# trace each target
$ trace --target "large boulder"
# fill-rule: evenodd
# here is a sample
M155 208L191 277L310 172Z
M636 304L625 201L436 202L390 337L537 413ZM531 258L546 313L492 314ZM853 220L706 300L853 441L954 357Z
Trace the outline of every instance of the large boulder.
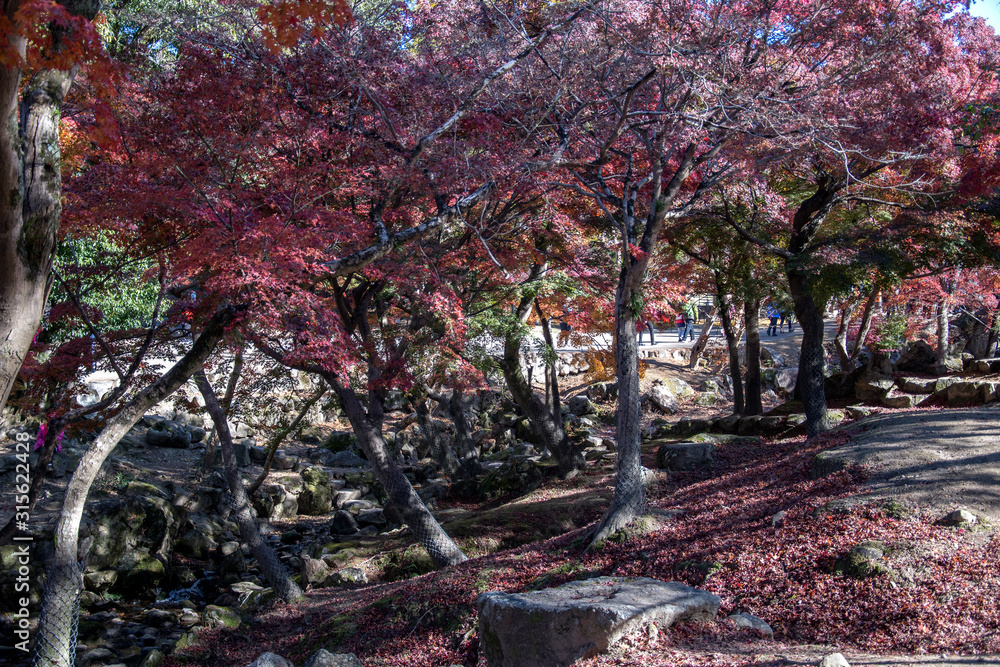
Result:
M689 470L700 467L709 466L713 462L716 449L715 445L709 442L684 442L664 444L657 450L657 464L659 468L675 471Z
M142 596L157 588L166 575L166 571L163 563L147 553L136 551L131 551L126 553L118 566L118 575L113 589L126 596Z
M514 496L519 496L533 490L539 486L542 480L542 473L537 463L526 456L513 456L498 467L488 471L480 483L480 493L485 496L491 498Z
M682 379L673 377L666 377L662 379L662 384L675 396L682 399L694 396L695 392L691 385Z
M280 484L270 484L262 487L253 500L253 504L258 516L265 519L281 519L292 518L298 515L299 508L297 496L289 492L287 488Z
M895 382L892 376L884 374L878 370L873 368L862 374L855 384L855 395L858 400L879 403L895 386Z
M298 498L298 509L300 514L307 515L320 515L329 513L333 508L329 477L324 469L317 467L310 467L301 472L304 484L303 489Z
M605 651L625 635L654 623L664 628L678 621L712 621L715 617L722 602L718 596L678 583L642 578L601 577L567 584L536 592L511 594L500 592L486 593L478 597L479 631L481 644L488 667L565 667L579 660L595 656Z
M192 441L191 433L186 427L179 423L171 420L156 421L146 433L146 440L149 445L154 446L183 449L188 448Z
M797 366L790 368L781 368L775 372L774 380L776 388L779 394L791 397L794 393L797 380L798 370Z
M596 408L586 395L582 394L567 399L567 407L570 412L577 416L584 416L596 413Z
M168 560L179 528L179 511L168 501L159 495L127 495L123 498L111 498L102 500L87 511L90 516L81 523L80 540L92 539L88 555L88 569L94 571L116 568L125 554L129 549L140 549ZM159 489L146 484L158 493ZM138 484L133 490L139 490Z
M669 388L663 384L655 382L645 397L651 405L657 410L662 413L672 415L678 413L679 407L676 398Z
M949 406L963 406L984 404L991 402L996 399L996 383L981 381L958 381L948 386L943 392Z
M926 342L922 340L912 342L898 359L894 366L895 370L901 372L925 374L933 374L933 368L936 362L936 354L934 349Z

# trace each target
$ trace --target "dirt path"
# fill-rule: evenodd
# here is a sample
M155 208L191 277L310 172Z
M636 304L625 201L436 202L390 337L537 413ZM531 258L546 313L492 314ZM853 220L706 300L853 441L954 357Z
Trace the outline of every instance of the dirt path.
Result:
M866 498L893 499L914 509L943 513L959 508L966 508L984 517L992 524L1000 523L1000 407L995 405L978 408L897 412L870 416L850 426L855 433L849 444L823 453L822 458L832 464L862 466L871 470L871 476L866 485Z

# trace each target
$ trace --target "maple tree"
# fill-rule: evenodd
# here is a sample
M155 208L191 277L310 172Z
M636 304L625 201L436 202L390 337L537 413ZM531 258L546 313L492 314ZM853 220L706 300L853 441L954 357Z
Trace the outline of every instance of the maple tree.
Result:
M540 33L512 40L487 32L474 41L461 31L468 25L460 4L423 8L386 5L370 16L360 12L351 27L327 26L284 50L272 50L251 31L235 42L216 36L183 46L175 67L134 90L120 117L126 151L110 155L80 176L74 187L80 226L116 225L138 239L133 246L169 256L173 283L195 287L209 296L247 305L245 337L282 364L321 375L334 390L366 454L393 503L439 565L465 558L440 528L393 461L382 433L386 392L411 386L418 367L433 367L430 377L477 378L477 371L461 357L465 331L459 299L442 275L441 266L469 260L486 261L489 230L509 224L511 209L484 204L526 157L514 151L502 155L484 148L522 132L496 121L491 83L526 59L568 19L562 17ZM192 318L206 311L196 303Z
M616 360L619 389L617 429L619 482L612 505L594 535L596 543L629 522L644 505L639 458L639 398L635 331L643 310L643 287L652 254L673 224L689 216L716 185L740 173L751 176L786 169L801 186L786 193L787 248L777 248L735 224L740 234L775 251L784 261L798 321L804 332L800 381L811 435L824 429L822 316L811 290L815 244L827 242L817 234L834 207L880 192L925 191L958 173L988 173L995 138L980 136L975 152L958 147L969 142L961 130L968 101L993 93L991 70L996 38L979 22L972 22L956 2L866 3L845 0L832 3L685 2L604 4L593 8L555 48L543 50L547 67L523 71L535 87L550 86L543 146L554 181L598 205L619 232L619 280L615 300ZM620 21L614 11L638 20Z

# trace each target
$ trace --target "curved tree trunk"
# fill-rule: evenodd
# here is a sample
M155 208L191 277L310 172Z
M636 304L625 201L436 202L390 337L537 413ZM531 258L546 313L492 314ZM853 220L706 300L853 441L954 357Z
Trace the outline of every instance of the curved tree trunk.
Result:
M744 320L746 332L746 362L747 366L746 379L745 414L749 416L759 415L763 413L761 390L759 318L760 302L759 296L746 300L744 307Z
M248 495L253 498L267 477L273 464L275 453L280 445L289 434L295 431L310 409L327 391L327 386L321 386L319 390L304 403L298 414L289 425L281 429L271 437L267 446L268 451L263 468L260 474L247 490Z
M47 582L36 639L34 664L38 667L63 667L74 663L76 647L71 641L75 634L82 583L82 572L78 560L79 527L88 493L105 460L121 439L148 410L172 394L199 369L221 339L227 326L233 319L237 309L229 307L216 313L187 353L159 379L138 394L120 411L110 419L83 456L68 484L61 513L54 532L55 552L47 569Z
M234 354L233 366L227 384L225 393L221 402L221 406L228 419L231 414L232 403L235 392L242 370L244 362L244 352L245 344L241 343ZM216 451L217 429L214 425L206 441L206 449L203 461L203 470L208 473L215 465ZM253 496L253 490L249 494Z
M694 369L697 365L708 344L710 338L711 332L714 327L716 318L719 310L718 306L714 306L706 317L703 329L698 339L692 347L689 363L689 368Z
M809 288L808 275L798 268L788 268L787 272L791 296L795 304L795 313L803 332L796 391L802 398L805 411L807 436L812 437L828 429L825 392L825 351L823 346L824 326L822 313L817 306Z
M730 305L727 295L720 292L717 296L720 306L721 323L726 338L729 357L729 368L733 391L733 413L739 415L743 415L745 408L744 390L739 359L739 341L730 310Z
M630 272L623 270L616 290L615 311L615 332L617 341L615 346L618 399L616 420L617 430L617 451L615 492L610 506L596 528L590 540L589 549L599 545L614 533L624 528L645 510L646 496L641 463L641 411L638 366L638 352L635 333L638 319L633 310L636 296L630 280Z
M215 425L220 441L226 478L229 486L236 521L243 541L247 543L265 578L280 599L287 602L301 598L303 594L299 586L292 580L275 553L264 540L257 520L236 463L232 439L225 411L219 402L203 370L199 369L193 376L206 403L206 407Z
M374 404L380 399L370 394L370 417L353 390L340 384L332 374L324 373L324 377L337 394L356 435L358 444L368 459L379 482L386 492L394 508L399 512L419 543L425 548L436 567L447 567L468 559L443 529L417 494L408 480L392 459L381 432L381 411Z
M560 413L549 409L545 402L534 392L521 371L520 364L520 351L522 340L520 331L510 330L505 337L503 358L500 365L508 387L515 401L527 418L536 434L557 462L557 473L564 477L584 468L585 460L582 452L570 442L562 422ZM526 295L517 308L517 317L523 324L527 319L534 297ZM557 384L553 393L557 400Z
M847 349L846 341L851 317L855 308L849 301L845 301L841 306L838 329L834 340L834 344L842 370L846 374L854 370L852 363L851 353ZM859 348L856 343L855 348Z
M876 286L866 301L863 311L858 336L850 356L850 371L857 367L857 361L870 331L874 317L875 311L875 306L881 293L881 286Z

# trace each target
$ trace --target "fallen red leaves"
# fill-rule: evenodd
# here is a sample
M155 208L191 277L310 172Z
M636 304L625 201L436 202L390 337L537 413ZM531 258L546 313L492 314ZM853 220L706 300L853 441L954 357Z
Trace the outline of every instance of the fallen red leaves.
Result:
M366 665L477 665L474 604L478 593L488 590L523 591L544 574L545 585L555 585L588 573L680 580L720 595L724 601L721 615L742 611L761 617L775 629L775 641L821 643L876 652L992 652L1000 650L1000 546L993 538L935 526L929 520L892 518L883 508L868 504L843 513L813 511L855 490L861 479L846 472L811 481L807 474L817 451L842 443L847 436L840 434L808 443L803 440L720 444L713 471L677 474L650 494L652 505L684 512L659 531L618 544L610 542L596 554L581 554L578 543L583 531L474 560L454 568L408 581L351 591L320 591L297 607L279 607L263 617L236 647L232 633L204 637L201 664L244 665L265 649L299 661L323 646L356 652ZM652 638L644 634L629 639L623 650L588 661L588 665L748 664L749 658L699 653L696 658L682 648L688 643L755 641L764 653L772 642L724 623L676 627ZM836 561L854 545L866 540L883 540L889 549L888 564L901 574L858 580L833 572ZM781 510L787 512L781 525L772 526L771 517Z

